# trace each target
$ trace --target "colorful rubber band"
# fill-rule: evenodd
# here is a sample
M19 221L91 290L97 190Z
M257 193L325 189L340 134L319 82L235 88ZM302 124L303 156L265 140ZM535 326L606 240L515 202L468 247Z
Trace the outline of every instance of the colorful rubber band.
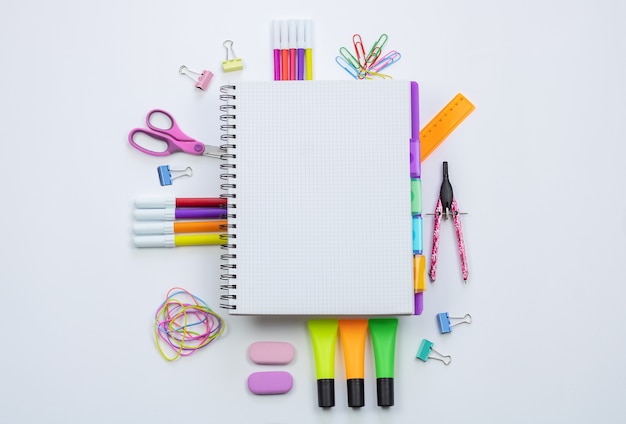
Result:
M203 300L184 289L176 287L169 290L165 300L159 307L155 315L154 326L154 336L159 351L166 360L172 361L184 356L189 356L218 338L225 331L225 321L207 305ZM175 356L168 356L163 349L164 344L175 352Z

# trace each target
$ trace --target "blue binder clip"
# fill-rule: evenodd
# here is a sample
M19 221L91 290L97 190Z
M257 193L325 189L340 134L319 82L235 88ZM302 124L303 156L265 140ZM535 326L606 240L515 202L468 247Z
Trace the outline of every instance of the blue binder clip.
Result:
M425 362L429 359L434 359L438 360L442 362L446 365L449 365L451 361L451 355L443 355L435 350L433 347L434 343L426 339L423 339L420 346L416 356L419 359ZM437 356L431 356L431 352L437 353Z
M161 186L172 185L173 180L180 177L185 176L192 176L192 169L189 167L183 170L170 170L169 165L164 165L157 168L159 179ZM179 175L173 176L172 173L180 173Z
M437 319L440 331L442 334L451 332L453 326L464 323L470 324L472 320L470 314L467 314L463 317L450 317L446 311L441 313L437 314ZM462 320L455 323L451 323L451 320Z

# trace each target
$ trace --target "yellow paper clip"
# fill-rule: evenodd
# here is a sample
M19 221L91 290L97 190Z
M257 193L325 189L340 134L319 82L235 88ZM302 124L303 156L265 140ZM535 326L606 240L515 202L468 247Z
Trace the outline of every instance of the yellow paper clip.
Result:
M226 49L226 60L222 62L224 72L238 71L243 69L243 64L241 58L237 58L232 47L233 41L229 40L225 40L223 44Z

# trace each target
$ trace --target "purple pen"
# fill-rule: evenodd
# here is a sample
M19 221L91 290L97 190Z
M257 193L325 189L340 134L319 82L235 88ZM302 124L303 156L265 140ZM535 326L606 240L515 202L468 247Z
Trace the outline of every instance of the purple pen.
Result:
M136 220L141 221L173 221L179 219L218 219L223 218L227 213L227 209L223 208L179 208L165 207L167 208L153 209L135 209L133 215Z
M296 39L297 47L297 80L304 80L305 76L305 23L299 19L297 22L297 41Z

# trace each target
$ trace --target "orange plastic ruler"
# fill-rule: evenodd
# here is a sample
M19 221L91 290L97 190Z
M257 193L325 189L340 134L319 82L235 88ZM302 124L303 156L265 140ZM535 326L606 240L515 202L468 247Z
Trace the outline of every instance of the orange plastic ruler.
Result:
M422 163L447 137L476 107L462 94L458 93L424 128L420 131L420 159Z

